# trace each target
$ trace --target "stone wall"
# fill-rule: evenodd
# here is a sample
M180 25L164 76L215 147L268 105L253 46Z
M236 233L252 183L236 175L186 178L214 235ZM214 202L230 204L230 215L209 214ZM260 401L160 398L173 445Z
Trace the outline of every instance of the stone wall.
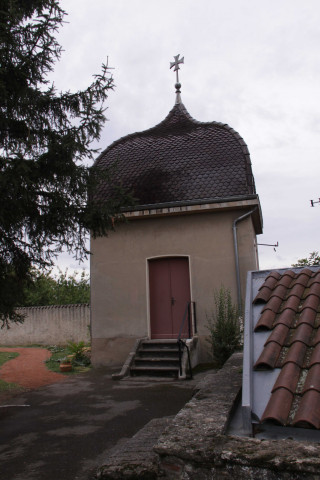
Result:
M228 361L223 368L216 373L209 374L197 385L195 395L175 417L152 421L119 448L106 455L106 460L97 473L96 478L100 480L154 480L158 478L165 480L308 480L320 480L320 444L313 442L300 442L293 439L277 440L262 440L250 437L242 437L229 434L229 420L242 384L242 354L236 353Z
M273 480L298 480L302 479L319 480L320 476L320 445L313 442L300 442L293 439L277 440L262 440L250 437L241 437L227 434L227 427L237 394L241 386L242 374L242 354L234 354L222 369L213 375L208 375L204 381L198 387L198 391L192 399L177 415L160 437L154 448L159 457L159 471L163 478L169 479L226 480L254 480L258 479Z
M46 345L54 344L57 345L64 345L69 341L78 342L83 341L88 342L90 339L90 307L88 304L51 306L21 308L16 311L26 316L22 324L11 323L9 329L3 328L0 332L0 344L4 346L17 345L29 345L33 344Z

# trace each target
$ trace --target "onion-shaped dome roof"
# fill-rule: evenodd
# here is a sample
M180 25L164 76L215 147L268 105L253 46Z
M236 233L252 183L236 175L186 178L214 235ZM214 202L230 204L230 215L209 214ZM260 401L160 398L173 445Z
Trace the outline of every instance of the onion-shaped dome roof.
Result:
M100 154L95 163L96 167L103 169L113 167L112 184L121 186L132 193L137 200L136 208L143 205L167 205L203 203L209 201L257 198L248 148L241 136L226 124L215 122L199 122L192 118L182 103L177 103L162 122L146 131L130 134L116 141ZM101 200L112 196L112 186L106 182L101 182L97 193Z

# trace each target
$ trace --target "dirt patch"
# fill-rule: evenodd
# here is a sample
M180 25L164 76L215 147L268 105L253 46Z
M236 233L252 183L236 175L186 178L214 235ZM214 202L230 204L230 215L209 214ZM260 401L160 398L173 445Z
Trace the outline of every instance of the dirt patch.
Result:
M5 381L10 383L14 383L26 389L35 389L42 386L64 381L66 377L61 374L50 371L47 369L44 362L51 357L51 353L49 350L41 348L30 348L16 347L12 348L8 347L1 347L0 351L13 352L19 353L19 356L5 363L0 369L0 378Z

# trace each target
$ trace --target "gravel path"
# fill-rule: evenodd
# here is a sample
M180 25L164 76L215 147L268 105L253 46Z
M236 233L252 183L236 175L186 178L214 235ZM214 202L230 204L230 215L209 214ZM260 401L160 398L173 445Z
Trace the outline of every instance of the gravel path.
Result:
M0 369L0 378L6 382L15 383L27 389L35 389L47 385L63 381L67 378L64 375L50 371L46 367L44 362L51 357L51 353L49 350L41 348L30 348L16 347L12 348L8 347L1 347L0 352L15 352L19 353L19 356L6 362Z

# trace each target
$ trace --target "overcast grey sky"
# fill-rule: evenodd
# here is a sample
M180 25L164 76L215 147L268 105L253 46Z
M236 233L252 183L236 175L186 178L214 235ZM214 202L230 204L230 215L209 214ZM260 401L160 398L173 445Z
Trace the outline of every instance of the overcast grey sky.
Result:
M320 204L310 208L310 199L318 200L320 196L320 136L319 83L320 69L320 0L160 0L61 0L61 5L68 13L67 22L57 36L65 51L52 76L58 88L74 90L84 88L89 84L92 74L99 72L101 63L109 57L109 65L115 68L114 73L116 88L107 101L107 116L109 120L105 125L99 147L104 149L115 140L124 135L149 128L162 121L174 105L175 75L168 65L178 53L186 59L180 71L180 80L182 84L182 101L189 112L196 120L225 122L238 131L248 145L264 220L264 233L258 237L258 243L280 243L276 253L269 247L259 247L260 269L286 267L315 250L319 250L320 226ZM60 266L65 266L68 261L64 256ZM70 266L76 267L75 262L69 261Z

